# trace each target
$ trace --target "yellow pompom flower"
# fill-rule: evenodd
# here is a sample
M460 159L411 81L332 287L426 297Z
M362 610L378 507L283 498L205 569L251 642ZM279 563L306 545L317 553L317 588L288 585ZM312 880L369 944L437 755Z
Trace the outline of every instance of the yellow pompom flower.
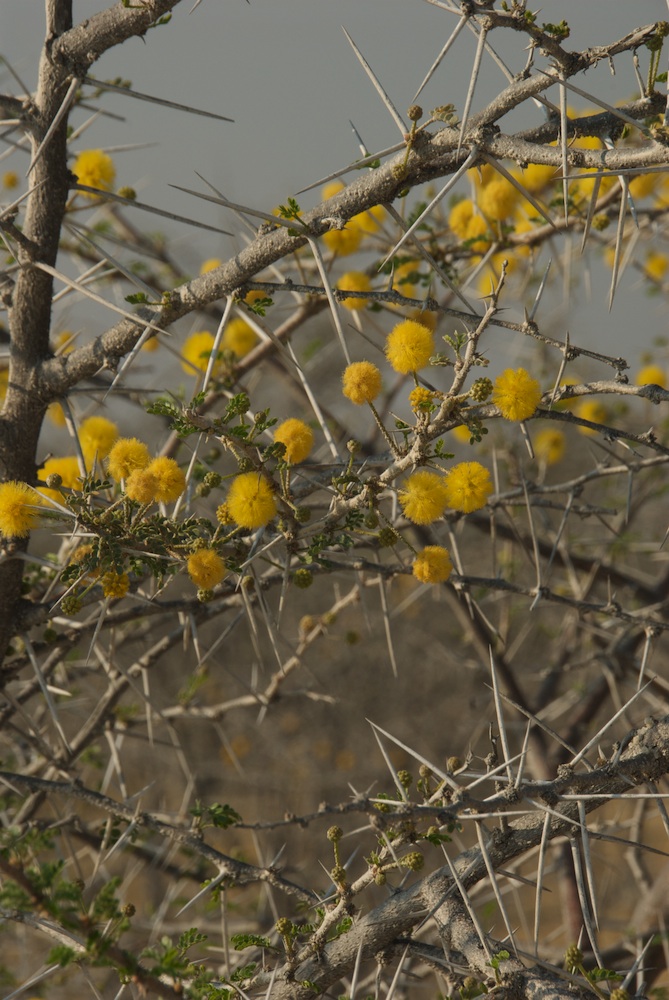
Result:
M219 554L213 549L200 549L189 556L187 562L188 573L193 583L200 588L210 590L222 581L226 573L225 565Z
M511 216L519 200L519 193L514 186L504 177L497 177L485 185L479 190L477 198L478 206L485 217L494 221L499 222Z
M359 248L363 238L364 232L351 218L346 224L345 228L341 229L333 229L324 233L322 238L328 249L339 256L347 256L356 252Z
M201 264L199 272L201 276L202 275L217 268L222 265L222 260L215 257L207 259Z
M407 298L415 298L416 294L416 286L409 280L411 275L419 271L419 262L414 260L408 260L396 267L393 274L393 282L392 289Z
M434 352L434 337L432 331L422 324L413 320L404 320L396 325L387 338L385 351L387 359L395 371L402 374L406 374L424 367Z
M269 523L276 514L277 510L276 499L270 484L264 476L257 472L248 472L236 476L231 485L227 500L227 508L234 521L243 528L254 529L263 527Z
M353 362L344 371L342 379L342 391L345 397L357 405L361 405L372 402L380 394L382 384L381 373L377 366L367 361Z
M115 442L108 456L108 471L112 478L118 481L126 479L133 471L146 468L151 461L148 446L136 438L120 438Z
M285 444L284 460L291 464L298 464L307 458L313 446L314 440L314 434L311 428L304 422L296 418L289 418L276 427L274 431L274 441Z
M146 468L141 469L137 469L130 473L126 480L126 494L128 498L142 504L148 504L154 501L156 492L158 488L157 477Z
M321 191L321 195L322 201L326 201L335 196L345 189L345 184L340 180L334 180L324 185Z
M429 524L441 517L448 503L444 477L440 475L427 470L420 470L409 477L399 493L399 501L405 516L416 524L423 525Z
M636 377L635 384L641 386L654 384L666 389L666 375L663 369L659 366L655 364L648 364L641 368Z
M458 442L465 444L469 444L472 437L472 433L467 425L462 424L452 429L451 433Z
M481 509L486 503L493 489L489 471L478 462L462 462L450 469L445 478L446 503L455 510L465 513L469 513Z
M39 495L29 484L18 481L8 481L0 485L0 534L8 538L12 537L23 538L28 536L38 520L38 513L33 508L38 507L42 501Z
M79 183L103 191L111 191L116 175L115 166L110 156L99 149L82 151L77 157L72 169ZM100 196L87 192L80 192L85 198L94 199Z
M386 209L381 205L377 205L360 214L355 217L361 229L366 233L373 233L377 232L386 216Z
M431 545L422 549L417 555L413 563L412 570L414 576L420 581L424 583L436 584L446 581L452 572L452 563L448 552L443 546Z
M147 466L146 471L155 478L157 484L154 494L154 498L157 502L166 503L176 501L183 492L186 485L186 479L183 471L175 460L168 457L158 456Z
M372 285L369 276L362 272L356 271L353 271L344 273L337 283L337 287L340 291L365 292L371 291ZM358 297L347 297L342 300L343 307L351 311L357 311L364 310L368 304L369 299Z
M107 571L100 579L104 598L119 599L124 597L128 592L130 583L129 578L127 573L117 573L114 571Z
M649 277L658 282L662 281L666 275L669 264L669 259L666 254L655 251L650 251L646 257L644 267L645 272Z
M471 199L465 198L456 203L451 210L448 217L448 225L452 232L462 240L466 240L468 227L474 215L474 205Z
M253 328L245 320L240 317L234 317L228 323L225 328L221 342L222 349L232 351L238 359L242 358L252 350L256 345L258 341L258 336Z
M78 460L76 456L66 456L64 457L56 457L48 459L38 471L37 475L40 480L45 481L52 475L60 476L62 486L71 489L79 486L81 474ZM53 489L46 487L39 487L37 491L58 503L62 503L64 498L59 489Z
M482 254L488 250L491 244L490 231L486 220L480 215L473 215L467 227L464 239L469 243L472 251Z
M658 171L649 173L634 175L630 178L629 190L633 198L641 200L649 196L655 192L661 179L661 175Z
M608 417L608 412L600 401L593 399L586 399L579 402L573 409L574 414L582 419L599 424L605 424ZM587 436L598 433L597 429L584 426L579 426L577 431Z
M2 186L7 190L12 190L18 187L20 179L18 173L10 170L4 173L2 179Z
M540 164L529 164L524 170L515 175L526 189L533 194L540 192L552 182L560 171L555 166Z
M537 458L548 466L553 465L561 461L564 456L566 449L566 439L564 433L560 430L549 428L540 431L534 436L533 443L534 451Z
M86 466L90 467L95 459L101 460L106 458L109 454L113 445L118 438L118 428L116 424L104 417L92 416L83 421L79 429L79 438Z
M531 376L523 367L516 369L507 369L495 379L492 399L505 419L515 421L521 421L527 419L533 415L541 398L541 389L538 381Z
M182 359L181 366L188 374L206 372L214 343L214 336L208 331L196 331L189 336L183 346L181 354ZM214 373L221 367L218 361L214 364Z

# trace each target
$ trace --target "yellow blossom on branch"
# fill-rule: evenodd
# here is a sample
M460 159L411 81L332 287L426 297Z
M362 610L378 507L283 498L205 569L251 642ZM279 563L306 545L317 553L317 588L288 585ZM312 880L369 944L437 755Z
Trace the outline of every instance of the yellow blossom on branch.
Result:
M404 320L396 325L388 336L386 343L386 357L395 371L402 374L407 374L425 367L434 352L434 337L432 331L422 324L413 320Z
M364 231L350 219L343 229L333 229L328 231L323 234L323 240L328 249L339 256L347 256L356 252L360 246L364 235Z
M251 529L263 527L269 523L276 514L277 510L276 498L270 484L262 474L257 472L249 472L238 475L232 482L227 499L227 508L234 521L241 527Z
M346 368L342 377L342 391L345 397L357 405L361 405L372 402L380 394L382 382L380 370L372 363L367 361L353 362Z
M344 273L337 283L337 287L340 291L365 292L370 292L372 287L370 277L363 272L354 271ZM343 306L350 311L357 311L364 310L368 304L369 299L360 297L345 297L342 302Z
M101 460L106 458L109 454L113 445L118 438L118 428L116 424L104 417L93 416L84 420L79 429L79 438L86 466L90 467L95 459Z
M505 177L496 177L479 190L477 199L480 210L486 218L499 222L511 216L519 200L520 196L516 188Z
M399 501L405 516L416 524L425 525L433 522L442 516L448 502L447 493L443 476L427 470L420 470L409 477L399 493Z
M194 584L200 588L210 590L223 580L226 570L223 560L215 550L205 548L192 553L187 559L187 568L190 578Z
M0 484L0 534L6 537L27 537L32 529L37 525L38 513L34 508L39 506L41 502L39 495L33 488L24 482L13 481Z
M566 439L564 433L559 430L551 428L547 428L540 431L534 436L533 445L537 458L548 466L556 464L563 458L566 448Z
M666 389L666 375L664 371L659 365L653 364L649 364L642 367L638 373L635 380L636 385L641 386L654 384Z
M669 267L669 259L666 254L651 250L646 257L644 267L645 272L653 281L661 282L664 278Z
M412 390L409 396L409 403L414 413L429 412L433 408L435 395L434 392L422 386L418 386Z
M185 489L186 479L183 471L175 460L164 456L159 456L150 463L146 471L156 479L156 486L154 498L157 502L166 503L176 501Z
M214 336L208 331L196 331L189 336L183 346L181 353L181 367L189 374L206 371L214 343ZM214 366L214 372L221 368L218 359Z
M572 411L575 416L592 423L601 424L605 424L608 418L608 412L604 405L598 400L594 399L586 399L579 401ZM578 427L579 433L589 436L597 433L597 429L582 425Z
M446 581L452 572L452 563L448 551L442 546L433 545L427 546L418 553L413 563L412 570L414 576L420 581L424 583L436 584Z
M155 499L155 495L158 488L157 477L145 467L141 469L136 469L130 473L126 480L126 494L128 498L142 504L147 504L152 503Z
M223 263L221 259L215 257L204 260L201 265L199 271L200 275L202 275L217 268Z
M464 198L455 204L451 210L448 217L448 224L452 232L462 240L467 239L467 232L469 224L474 215L474 205L471 199Z
M114 571L107 571L100 579L104 597L114 599L119 599L123 597L128 593L130 580L126 573L117 573Z
M81 151L76 159L72 169L79 183L87 186L96 188L102 191L111 191L116 175L114 163L109 155L98 149ZM84 198L94 199L100 196L88 192L81 192Z
M462 462L450 469L445 478L446 503L455 510L465 513L469 513L481 509L486 503L493 489L489 471L478 462Z
M150 455L147 445L136 438L119 438L113 446L108 457L108 470L113 479L119 481L128 477L133 471L144 468L150 464Z
M232 351L238 359L242 358L252 350L256 345L258 341L258 336L253 328L245 320L240 317L234 317L228 323L224 331L221 343L221 349Z
M289 418L275 428L274 433L274 441L285 444L285 451L283 457L289 464L298 464L307 458L313 446L314 440L314 434L311 428L304 422L296 418Z
M524 368L517 369L507 369L495 379L492 400L499 409L502 416L507 420L520 421L527 419L533 415L541 398L541 389L538 381L531 376Z
M45 482L52 476L58 476L60 480L59 485L70 489L80 487L81 473L77 456L66 456L64 457L55 457L47 460L37 473L39 479ZM64 498L59 488L40 487L37 491L58 503L62 503Z

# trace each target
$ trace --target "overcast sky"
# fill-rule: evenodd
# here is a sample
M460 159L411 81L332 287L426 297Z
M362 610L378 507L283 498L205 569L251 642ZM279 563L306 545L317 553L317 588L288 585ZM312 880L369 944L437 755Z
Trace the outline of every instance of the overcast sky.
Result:
M359 65L341 28L347 29L404 115L417 87L456 22L453 15L422 0L234 0L205 0L190 14L191 0L175 10L172 22L109 52L92 70L98 78L130 78L135 89L230 116L235 123L218 122L109 94L102 104L125 121L98 118L78 141L77 149L151 143L146 149L114 153L118 183L135 185L141 200L229 228L232 219L168 187L172 183L202 189L196 170L231 199L267 210L304 186L360 155L348 120L352 120L370 151L396 143L398 130ZM539 17L542 21L568 20L573 31L567 45L580 48L613 41L637 25L668 17L665 0L543 0ZM0 0L0 49L30 89L35 85L37 60L44 33L43 0ZM606 311L606 285L596 279L592 306L581 301L578 321L569 320L575 338L612 337L623 349L630 328L636 328L631 354L639 351L638 299L633 275L625 278L613 320ZM474 37L465 31L420 99L426 109L451 101L461 111L474 53ZM578 82L611 101L627 98L637 90L629 56L617 60L615 78L604 63ZM231 249L227 240L176 227L172 231L176 246L193 272L203 258ZM494 45L515 71L523 67L523 37L500 32L494 34ZM474 110L505 85L500 70L487 63L474 103ZM644 342L666 331L665 311L658 301L645 304ZM99 1L74 2L76 20L106 7ZM17 89L2 71L0 88ZM73 123L80 125L88 115L77 109ZM307 207L317 200L315 193L299 199ZM25 169L27 159L12 162Z

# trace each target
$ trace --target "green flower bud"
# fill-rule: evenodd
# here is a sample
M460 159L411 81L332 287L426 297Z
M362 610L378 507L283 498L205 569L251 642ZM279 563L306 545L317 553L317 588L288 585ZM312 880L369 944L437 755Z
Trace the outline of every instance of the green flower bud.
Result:
M298 568L293 574L292 580L295 586L301 589L307 589L313 584L313 575L310 570L303 568Z
M575 944L571 944L567 949L565 953L564 963L566 968L569 970L575 969L582 965L583 959L583 953L579 947Z
M494 388L493 383L488 377L481 377L474 382L470 390L470 398L476 402L484 402L491 394Z

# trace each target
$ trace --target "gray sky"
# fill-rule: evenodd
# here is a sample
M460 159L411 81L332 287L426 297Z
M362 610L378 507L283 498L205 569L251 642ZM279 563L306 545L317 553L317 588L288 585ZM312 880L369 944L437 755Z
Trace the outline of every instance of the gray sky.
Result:
M170 25L150 31L145 40L135 39L107 54L93 70L99 78L127 77L138 90L234 117L234 125L189 115L109 94L102 106L126 118L121 122L98 118L80 139L77 148L116 147L140 143L156 144L146 149L114 153L118 183L135 185L141 200L231 229L231 218L168 187L172 183L202 189L197 170L229 198L268 210L292 193L360 155L348 122L351 118L371 151L398 141L398 130L366 77L341 29L345 26L404 115L423 76L455 24L455 16L419 0L204 0L189 16L189 2L176 10ZM543 21L567 19L573 29L568 47L610 42L638 25L668 16L665 0L544 0L538 17ZM637 279L625 276L613 319L606 310L606 281L594 274L593 304L588 306L584 289L578 294L579 316L568 320L575 340L613 338L623 350L630 327L636 332L628 353L638 353L641 335L647 343L667 329L660 303L644 301L645 330L639 333ZM0 48L29 87L35 84L37 59L44 32L43 0L0 0ZM474 37L465 31L420 99L426 109L451 101L461 111L474 53ZM175 248L194 272L202 259L231 250L229 240L169 226L143 214L142 224L172 232ZM578 83L611 101L627 98L637 90L630 58L617 60L615 78L603 64ZM525 59L521 37L496 32L492 42L513 69L520 69ZM500 70L487 64L474 103L474 110L504 85ZM106 7L101 2L74 2L76 20ZM300 199L306 207L317 200L315 192ZM87 115L78 109L74 121L79 126ZM10 90L4 73L0 86Z

